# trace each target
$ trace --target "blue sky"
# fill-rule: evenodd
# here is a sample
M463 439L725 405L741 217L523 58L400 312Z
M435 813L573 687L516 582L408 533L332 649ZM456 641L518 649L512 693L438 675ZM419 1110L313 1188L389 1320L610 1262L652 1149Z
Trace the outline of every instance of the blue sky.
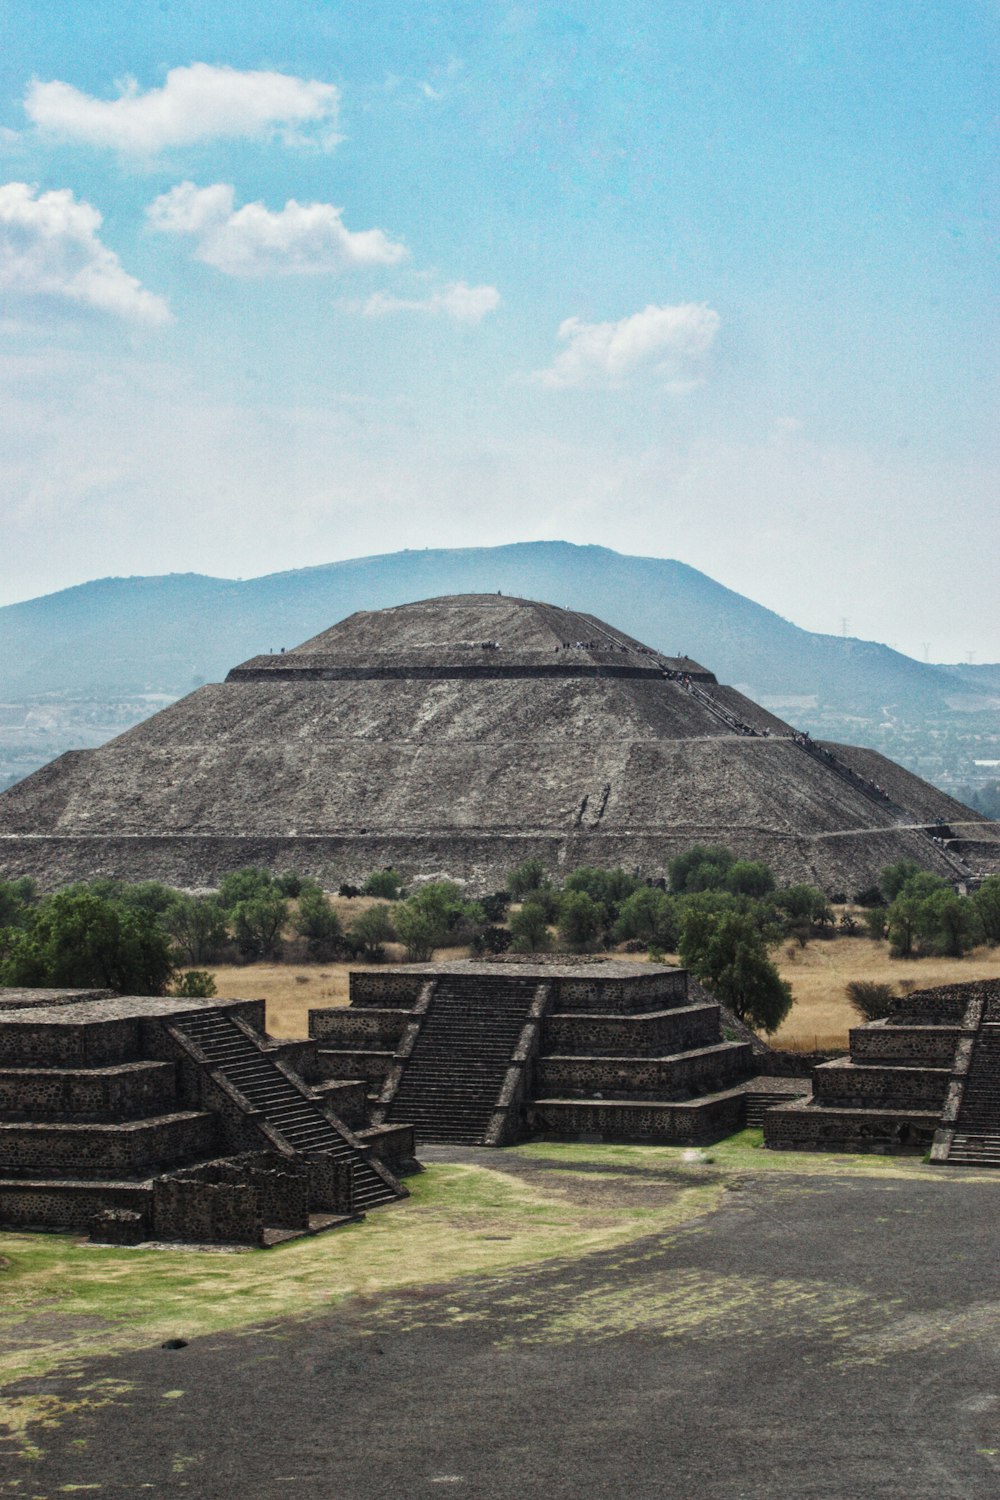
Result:
M1000 622L994 604L997 528L996 311L997 14L995 4L752 3L506 5L177 3L23 4L0 7L0 603L103 575L190 570L236 577L417 545L470 545L555 537L683 560L810 628L874 637L930 659L1000 660Z

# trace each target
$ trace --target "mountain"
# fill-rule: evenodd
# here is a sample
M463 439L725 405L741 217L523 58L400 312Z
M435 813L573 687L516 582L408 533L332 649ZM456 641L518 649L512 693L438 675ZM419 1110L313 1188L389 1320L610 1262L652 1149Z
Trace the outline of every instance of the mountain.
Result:
M876 643L808 632L679 561L622 555L603 547L543 541L488 548L406 551L235 581L193 574L103 579L0 609L0 698L10 700L66 692L102 699L149 693L179 695L200 682L220 679L233 661L292 645L358 609L376 609L441 595L487 592L545 599L599 616L666 653L683 652L704 661L721 680L746 687L757 695L813 700L825 712L871 719L903 711L909 716L946 713L954 706L993 708L1000 702L1000 679L921 663ZM810 708L804 703L792 716L809 728Z

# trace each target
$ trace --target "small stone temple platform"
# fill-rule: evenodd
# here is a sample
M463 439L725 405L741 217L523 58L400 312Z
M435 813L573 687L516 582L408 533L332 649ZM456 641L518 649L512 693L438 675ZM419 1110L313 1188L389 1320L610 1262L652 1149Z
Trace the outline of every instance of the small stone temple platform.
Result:
M812 1073L812 1096L771 1107L763 1116L765 1144L772 1149L897 1153L930 1153L931 1162L1000 1167L1000 981L981 981L916 991L894 1001L888 1018L857 1027L850 1031L850 1056L819 1065Z
M373 1095L373 1119L412 1122L421 1141L503 1146L530 1135L594 1140L697 1144L720 1138L743 1126L746 1105L742 1083L753 1071L750 1043L723 1038L719 1005L690 999L686 970L590 957L507 955L496 959L417 964L350 974L350 1007L310 1010L309 1030L318 1047L317 1067L329 1080L365 1079Z
M106 1241L178 1240L264 1245L319 1230L407 1194L388 1166L413 1162L413 1132L407 1125L368 1127L363 1088L312 1088L306 1081L316 1049L306 1041L285 1043L266 1037L263 1001L117 997L101 991L0 990L0 1227L84 1232Z

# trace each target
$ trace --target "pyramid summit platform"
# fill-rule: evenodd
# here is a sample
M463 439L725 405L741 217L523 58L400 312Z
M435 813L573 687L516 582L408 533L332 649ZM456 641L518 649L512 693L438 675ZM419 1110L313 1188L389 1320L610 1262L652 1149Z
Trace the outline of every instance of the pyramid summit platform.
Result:
M496 888L515 865L535 855L555 874L583 864L617 866L659 878L675 855L697 842L723 842L741 856L766 860L782 880L815 882L829 892L857 890L902 856L957 882L1000 867L1000 828L873 751L816 743L682 655L667 657L589 615L502 595L461 595L355 614L294 649L253 658L97 750L70 751L0 796L0 874L33 874L46 887L103 874L204 888L248 863L298 871L331 886L392 864L407 878L451 877L480 892Z

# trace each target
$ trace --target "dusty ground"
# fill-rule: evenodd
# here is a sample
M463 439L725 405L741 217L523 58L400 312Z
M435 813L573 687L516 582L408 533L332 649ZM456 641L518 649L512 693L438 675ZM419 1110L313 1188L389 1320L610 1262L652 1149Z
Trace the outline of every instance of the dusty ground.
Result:
M791 984L796 1003L788 1019L771 1040L777 1045L802 1049L846 1047L848 1029L859 1022L846 1000L845 985L851 979L868 979L919 988L986 978L1000 978L1000 949L979 949L962 959L926 958L918 960L890 959L887 945L859 937L812 941L803 949L796 943L785 943L773 953L783 978ZM308 1009L348 1003L348 972L366 966L354 963L318 965L266 964L214 967L218 994L233 998L266 998L269 1031L276 1036L306 1036ZM441 960L466 956L466 949L443 949L435 956ZM646 955L621 955L643 964ZM680 962L674 954L667 962Z
M1000 1487L1000 1314L994 1250L1000 1174L968 1174L879 1159L766 1156L749 1133L706 1153L542 1144L501 1153L438 1148L411 1201L372 1215L365 1225L277 1250L239 1255L86 1249L64 1240L0 1237L6 1444L0 1452L0 1494L50 1500L67 1493L185 1495L225 1500L316 1494L351 1500L461 1493L479 1500L770 1500L781 1494L824 1500L971 1500ZM162 1349L166 1337L188 1338L184 1349Z

